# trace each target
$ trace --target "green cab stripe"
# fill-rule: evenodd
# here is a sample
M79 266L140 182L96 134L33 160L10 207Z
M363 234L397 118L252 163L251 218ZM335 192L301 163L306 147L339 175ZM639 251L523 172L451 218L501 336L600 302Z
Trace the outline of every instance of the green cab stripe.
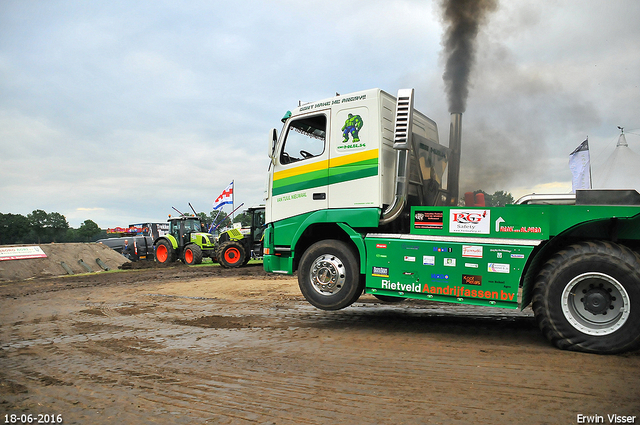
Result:
M377 164L373 166L363 167L347 167L350 169L339 172L335 172L334 169L330 169L329 184L333 184L364 178L374 176L378 174L378 168Z
M377 175L378 173L378 158L375 158L322 170L314 171L296 176L284 178L273 182L273 186L272 195L275 196L290 192L304 190L336 183L349 181Z
M299 175L285 178L278 180L274 181L273 184L274 190L287 186L304 184L312 181L315 182L313 187L320 185L327 185L328 173L328 169L324 168L323 170L314 171ZM324 183L321 181L324 180Z

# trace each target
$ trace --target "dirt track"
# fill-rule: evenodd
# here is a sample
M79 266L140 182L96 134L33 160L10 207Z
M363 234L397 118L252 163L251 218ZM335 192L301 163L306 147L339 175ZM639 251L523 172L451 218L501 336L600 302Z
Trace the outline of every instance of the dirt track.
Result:
M530 313L413 302L385 306L365 295L352 307L338 312L323 312L308 305L299 294L295 278L265 276L259 265L233 271L213 267L188 268L184 266L0 284L0 420L7 414L61 414L65 424L161 423L260 424L516 424L578 424L578 415L601 415L608 424L607 414L640 416L640 355L600 356L560 351L550 346L542 337Z

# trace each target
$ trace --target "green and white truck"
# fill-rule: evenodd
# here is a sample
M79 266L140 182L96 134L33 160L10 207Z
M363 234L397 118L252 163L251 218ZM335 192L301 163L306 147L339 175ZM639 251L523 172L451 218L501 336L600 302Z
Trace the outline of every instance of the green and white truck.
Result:
M640 195L634 190L586 190L567 195L529 195L506 207L458 206L458 196L461 114L452 114L449 146L440 145L436 123L413 108L413 90L399 90L397 98L378 88L301 105L284 116L281 134L271 130L269 148L270 165L266 194L266 227L264 237L264 267L267 272L291 274L297 271L300 290L311 304L325 310L339 310L355 302L363 292L388 302L405 298L517 309L530 305L545 336L559 348L597 353L617 353L640 348Z

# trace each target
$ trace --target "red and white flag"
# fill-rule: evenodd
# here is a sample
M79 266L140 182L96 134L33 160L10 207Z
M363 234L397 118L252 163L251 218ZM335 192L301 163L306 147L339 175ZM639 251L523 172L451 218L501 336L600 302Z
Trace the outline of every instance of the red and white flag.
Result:
M232 181L219 196L215 199L213 206L213 210L217 210L223 207L224 205L229 204L233 205L233 186L234 182Z

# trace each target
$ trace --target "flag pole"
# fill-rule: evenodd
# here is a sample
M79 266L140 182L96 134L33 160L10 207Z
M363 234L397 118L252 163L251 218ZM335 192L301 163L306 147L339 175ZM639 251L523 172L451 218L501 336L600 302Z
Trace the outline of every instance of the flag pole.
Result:
M589 189L593 189L592 176L591 164L590 155L589 156L589 170L590 184ZM586 138L587 142L587 146L588 144L588 134Z

